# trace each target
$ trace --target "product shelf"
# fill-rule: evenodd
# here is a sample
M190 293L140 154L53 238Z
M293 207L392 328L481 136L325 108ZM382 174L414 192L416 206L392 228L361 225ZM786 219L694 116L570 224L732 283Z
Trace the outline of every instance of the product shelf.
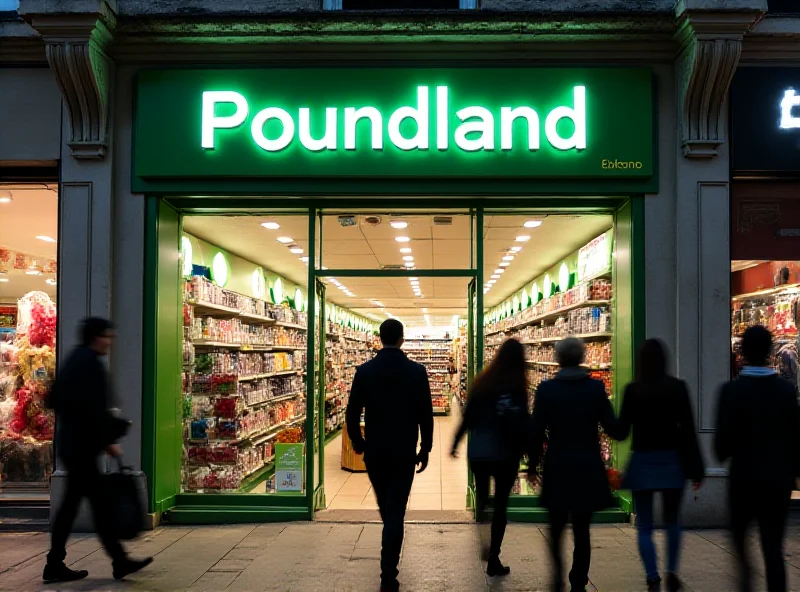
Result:
M609 339L613 337L613 333L609 332L594 332L596 333L577 334L573 334L554 337L551 337L529 340L519 342L524 345L530 345L542 343L549 343L558 342L570 337L578 338L584 340Z
M578 303L575 303L538 316L513 325L501 330L486 331L486 336L506 333L543 321L558 317L566 313L576 309L597 306L607 306L611 304L611 300L589 300Z

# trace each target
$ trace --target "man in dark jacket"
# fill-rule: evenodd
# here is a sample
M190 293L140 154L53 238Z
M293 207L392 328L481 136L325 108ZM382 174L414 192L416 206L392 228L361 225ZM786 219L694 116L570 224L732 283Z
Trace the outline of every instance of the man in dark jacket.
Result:
M398 566L404 533L404 517L414 477L415 466L420 465L418 472L424 471L427 466L433 440L433 414L431 394L427 373L423 366L408 359L401 349L403 342L403 325L395 319L389 319L380 325L380 336L383 347L374 359L358 368L354 377L346 413L347 430L354 450L363 454L369 478L375 492L383 524L381 563L381 590L393 591L398 589ZM361 430L361 416L364 411L364 436ZM421 433L420 449L417 453L418 438Z
M107 552L113 561L113 576L119 580L151 563L152 558L136 561L129 559L113 532L113 521L104 491L104 482L98 468L98 457L103 451L116 458L122 454L117 442L127 430L128 422L114 416L110 411L109 379L101 358L108 354L113 336L111 323L105 319L87 318L82 323L80 333L81 345L74 350L60 368L48 398L48 403L56 413L55 451L67 470L66 491L53 522L51 537L51 547L43 574L44 582L59 582L79 580L89 576L86 570L73 571L65 565L66 544L81 501L84 497L88 498L92 508L95 527Z
M550 550L554 568L554 591L561 592L564 586L563 563L561 556L561 542L564 529L571 515L574 540L573 565L569 577L572 592L583 591L587 584L591 559L590 526L592 513L613 505L613 500L601 453L598 435L598 424L612 437L617 437L619 428L602 382L591 378L586 370L581 367L585 356L585 347L579 339L567 338L556 345L557 360L561 369L554 379L541 383L537 389L531 421L531 433L529 479L533 476L547 441L547 449L543 460L541 505L549 509L550 531Z
M742 340L742 351L746 364L738 377L721 387L715 445L717 455L722 462L730 458L729 479L729 502L732 536L739 556L740 588L743 592L752 590L751 574L746 541L748 527L753 520L758 520L766 571L767 587L770 592L783 592L787 590L783 551L783 543L789 506L800 459L800 417L794 384L781 378L767 365L773 344L771 334L763 326L753 326L746 331Z

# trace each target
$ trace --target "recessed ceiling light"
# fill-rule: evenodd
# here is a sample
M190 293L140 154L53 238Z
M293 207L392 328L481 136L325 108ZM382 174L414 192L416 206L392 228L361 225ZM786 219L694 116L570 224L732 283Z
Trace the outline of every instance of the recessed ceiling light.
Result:
M401 253L407 254L412 252L412 249L408 247L404 247L399 249Z
M290 248L290 252L294 254L301 254L303 253L303 249L299 247L292 247L294 248Z
M512 261L514 260L514 256L512 255L505 255L507 256L503 256L502 259L504 261Z
M45 280L46 283L51 286L55 286L57 284L57 280L50 278L49 278Z
M396 220L390 222L390 226L393 228L398 229L403 229L407 227L408 223L405 221Z
M8 190L0 190L0 204L5 204L13 202L13 195L12 191Z
M494 271L495 274L501 274L505 272L505 269L501 268L499 268Z
M492 276L491 274L491 279L499 279L500 277L500 275L498 274L493 274Z
M514 246L510 248L510 251L517 253L521 251L523 247L519 246Z
M406 255L405 257L404 255L402 259L405 261L413 261L414 259L414 257L410 255Z
M542 223L542 221L538 220L529 220L524 223L524 227L529 228L535 228L539 227Z
M309 258L308 256L304 256L299 259L305 263L307 263L309 262Z
M275 222L265 222L261 224L265 229L272 230L276 230L280 228L279 224Z
M42 272L37 269L30 269L24 273L26 273L26 275L41 275Z
M417 281L413 282L411 282L412 287L416 287L415 288L419 286L419 282Z
M526 235L521 235L516 237L516 242L526 242L530 240L530 236Z
M412 261L406 261L404 265L408 268L413 268L414 266L414 262Z
M53 243L58 242L54 238L44 235L40 235L35 237L39 240L50 243Z
M396 242L402 243L406 243L410 242L410 238L405 236L397 236L399 237L395 237Z
M286 244L292 243L293 241L293 239L289 237L278 237L276 240L281 243Z
M413 282L414 281L418 281L418 277L410 277L409 280Z
M487 283L487 284L491 285L497 282L495 281L497 280L491 279L490 279Z
M506 267L510 266L510 262L506 261L501 261L499 264L500 267Z
M0 278L0 283L6 283L10 281L8 278Z
M372 300L372 303L379 307L383 307L385 305L381 302L376 300Z

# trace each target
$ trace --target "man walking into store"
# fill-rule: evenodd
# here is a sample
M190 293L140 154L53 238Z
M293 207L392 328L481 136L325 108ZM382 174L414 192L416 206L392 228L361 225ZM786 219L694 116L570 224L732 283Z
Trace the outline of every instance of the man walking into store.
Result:
M80 333L81 344L70 355L59 370L48 397L48 404L56 412L56 427L55 450L67 470L66 491L52 524L51 545L42 579L47 583L79 580L88 576L87 570L73 570L65 565L66 544L82 499L87 497L91 505L95 527L107 553L112 558L114 579L120 579L141 569L151 562L152 558L137 561L129 558L113 531L114 518L111 514L103 479L98 467L98 458L104 451L111 456L119 457L122 451L116 442L124 435L129 423L113 415L110 411L109 377L101 359L108 354L113 336L113 327L109 321L99 318L87 318L82 323Z
M723 386L720 394L715 445L717 455L722 462L730 458L729 479L729 504L732 536L739 558L740 591L752 592L752 574L747 549L747 533L750 523L755 519L759 524L768 592L785 592L787 588L783 551L786 524L791 497L800 462L800 416L794 383L781 379L769 363L772 347L772 336L764 326L754 326L745 331L741 345L746 364L738 377Z
M417 464L419 474L427 467L433 440L433 414L431 394L427 373L424 366L408 359L401 349L404 339L404 326L394 318L382 322L379 330L382 347L375 358L359 367L354 377L346 413L347 432L355 452L363 453L367 472L376 496L383 524L381 563L381 591L395 591L399 589L398 568L404 533L404 518ZM364 435L361 430L361 417L364 412ZM419 453L416 447L421 436Z

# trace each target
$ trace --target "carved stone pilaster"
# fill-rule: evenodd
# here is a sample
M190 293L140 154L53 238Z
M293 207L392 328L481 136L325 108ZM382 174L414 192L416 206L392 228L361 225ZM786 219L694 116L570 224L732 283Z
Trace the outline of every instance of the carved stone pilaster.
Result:
M763 17L764 11L742 9L732 12L704 10L693 10L687 7L692 2L680 2L678 6L679 28L676 39L682 47L677 65L680 95L679 100L682 145L686 158L706 159L718 156L718 147L726 141L727 131L727 102L728 91L739 61L744 35Z
M105 2L98 2L95 11L69 14L22 14L25 19L40 33L45 43L46 57L61 91L69 117L70 135L69 144L73 157L80 159L103 159L108 147L108 126L110 99L113 76L113 62L107 52L110 43L115 22L115 15Z

